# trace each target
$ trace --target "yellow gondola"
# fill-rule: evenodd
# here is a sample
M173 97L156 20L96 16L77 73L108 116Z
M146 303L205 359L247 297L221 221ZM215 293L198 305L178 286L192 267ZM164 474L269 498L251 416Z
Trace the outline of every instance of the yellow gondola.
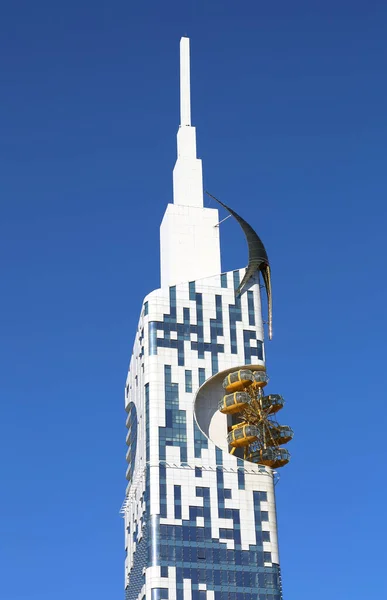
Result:
M228 444L233 447L239 447L246 446L252 443L257 440L258 436L258 430L256 426L246 424L244 425L239 425L234 427L227 437Z
M248 455L247 459L252 462L265 465L271 468L279 468L285 465L289 462L290 458L290 453L286 449L280 448L265 448L252 453Z
M272 395L263 396L261 399L261 406L264 411L270 409L269 414L273 414L277 412L284 407L284 401L283 397L277 394L270 394Z
M224 414L234 414L239 412L243 410L247 405L250 401L250 397L248 393L244 392L236 392L233 394L227 395L223 397L220 401L218 405L219 411Z
M261 388L267 385L269 378L263 367L262 369L254 371L253 376L254 374L254 387L258 387Z
M293 430L289 426L285 426L279 425L271 429L271 436L275 445L280 445L291 441L294 435Z
M251 370L244 369L230 373L223 381L223 386L226 391L231 393L238 391L242 391L253 383L255 380L253 372Z

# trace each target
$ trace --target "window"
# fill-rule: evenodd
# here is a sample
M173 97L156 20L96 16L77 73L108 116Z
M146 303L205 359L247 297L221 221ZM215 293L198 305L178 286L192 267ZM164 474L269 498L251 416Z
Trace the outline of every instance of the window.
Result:
M225 274L221 274L221 286L222 288L226 288L228 287L227 282L227 273L223 273Z
M200 368L198 369L199 379L199 386L203 385L206 379L205 373L205 369L204 368Z
M192 393L192 371L190 370L185 370L185 389L186 393Z
M241 489L245 489L245 478L244 469L242 469L238 468L238 475L237 473L238 481L238 488Z
M232 529L224 528L220 528L219 531L219 538L226 539L233 539L233 531Z
M263 542L270 542L270 532L268 531L262 531L262 538Z
M261 521L269 521L268 515L268 511L261 511Z
M168 598L168 589L160 588L152 588L151 591L151 599L154 600L167 600Z
M252 291L248 291L247 293L248 307L249 325L254 326L255 326L255 317L254 298L254 294Z
M176 286L170 286L169 290L170 302L170 317L176 319Z
M195 477L202 477L202 468L198 467L195 467Z
M189 282L189 299L192 300L196 300L196 292L195 281L191 282Z
M148 303L147 300L144 304L144 316L148 315Z
M155 321L149 323L148 333L149 337L149 355L157 355L157 325Z
M160 573L161 577L168 577L168 567L166 566L161 566L160 569Z
M175 485L174 488L174 514L176 519L181 519L182 515L181 502L181 486L179 485Z
M201 560L205 560L206 558L206 553L205 548L198 548L197 551L197 558Z

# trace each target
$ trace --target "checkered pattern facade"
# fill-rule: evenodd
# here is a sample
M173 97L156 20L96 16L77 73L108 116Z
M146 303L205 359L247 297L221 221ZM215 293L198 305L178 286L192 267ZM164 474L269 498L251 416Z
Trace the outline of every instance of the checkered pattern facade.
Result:
M282 599L277 537L273 474L269 468L244 461L229 454L201 431L195 419L195 398L199 388L215 375L245 365L264 365L263 329L258 276L238 298L234 294L245 271L235 271L154 291L145 298L137 332L126 385L128 485L124 506L126 559L125 566L126 600L276 600Z

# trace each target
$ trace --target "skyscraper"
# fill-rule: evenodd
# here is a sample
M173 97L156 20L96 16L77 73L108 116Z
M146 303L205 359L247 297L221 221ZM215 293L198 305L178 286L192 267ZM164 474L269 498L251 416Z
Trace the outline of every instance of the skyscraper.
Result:
M249 253L248 268L221 273L218 209L203 207L202 165L196 154L196 130L191 124L189 38L182 38L180 44L180 89L181 121L177 136L177 159L173 173L173 204L168 204L160 229L161 287L145 296L138 326L125 391L127 418L127 491L122 510L125 522L125 587L127 600L281 600L282 594L278 548L273 469L288 463L288 452L279 446L292 438L291 428L277 424L274 416L283 404L282 396L266 393L267 376L265 365L264 328L261 305L261 286L266 288L265 302L268 315L267 328L271 338L271 290L269 261L263 244L252 228L237 213L223 205L240 225L247 238Z

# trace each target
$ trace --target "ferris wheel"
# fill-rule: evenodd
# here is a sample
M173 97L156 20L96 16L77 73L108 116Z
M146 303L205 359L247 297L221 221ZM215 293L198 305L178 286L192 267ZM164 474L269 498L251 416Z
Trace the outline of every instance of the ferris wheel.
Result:
M264 367L258 367L254 370L242 369L231 373L223 380L223 387L227 394L221 400L218 407L220 412L228 416L228 432L227 441L229 445L231 454L235 454L248 461L276 468L286 465L290 459L290 454L282 445L288 443L293 437L293 431L288 425L280 425L275 418L276 413L283 408L284 402L283 397L277 394L264 395L263 388L268 384L268 377Z

